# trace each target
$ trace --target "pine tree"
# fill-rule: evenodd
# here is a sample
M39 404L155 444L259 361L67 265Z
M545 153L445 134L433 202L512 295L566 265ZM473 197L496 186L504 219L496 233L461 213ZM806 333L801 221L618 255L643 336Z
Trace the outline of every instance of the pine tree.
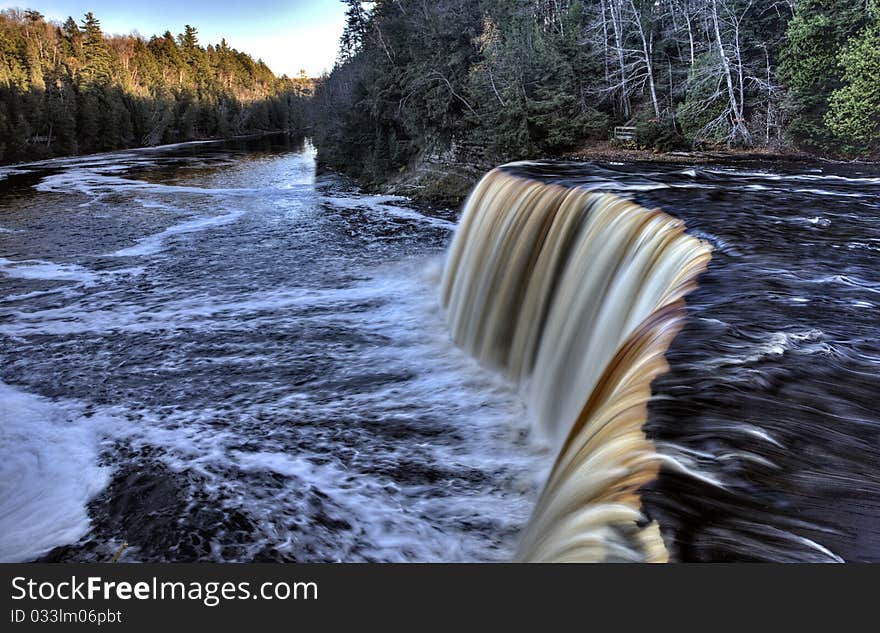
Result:
M83 58L82 37L79 27L73 17L68 17L62 27L62 32L64 39L63 43L65 55L72 60Z
M36 11L0 10L0 161L36 159L54 155L115 149L142 144L152 144L287 127L289 118L280 104L287 102L300 109L312 82L276 78L267 66L223 42L217 47L200 45L195 27L187 25L178 42L170 32L147 41L136 35L105 37L98 20L91 12L82 19L82 28L70 17L62 24L49 23Z
M340 0L348 7L346 11L346 23L340 41L339 60L343 63L352 59L361 47L366 35L368 16L366 11L363 6L363 0Z
M880 7L876 2L872 8L874 17L873 23L849 41L838 57L838 62L842 70L842 86L831 95L829 110L825 116L829 129L846 144L844 150L856 154L880 151Z
M197 29L187 24L184 29L184 33L180 34L178 38L180 46L186 53L192 53L198 46Z
M87 85L104 85L110 82L112 75L112 60L101 29L99 20L89 11L82 21L84 63L81 73L83 82Z
M798 144L808 149L831 149L835 144L833 136L824 124L832 93L843 85L838 54L848 39L860 31L866 24L868 15L865 9L865 0L801 0L787 30L787 43L782 52L780 75L789 88L788 108L792 118L787 134Z

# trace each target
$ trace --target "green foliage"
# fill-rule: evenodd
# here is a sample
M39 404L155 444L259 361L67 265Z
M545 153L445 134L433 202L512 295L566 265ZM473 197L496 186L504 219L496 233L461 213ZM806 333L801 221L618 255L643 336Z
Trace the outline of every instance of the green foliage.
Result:
M727 104L727 96L723 90L723 78L712 73L710 69L717 64L717 53L710 52L697 57L689 72L688 90L684 101L679 104L676 114L676 119L686 137L698 144L706 142L713 143L721 142L727 131L727 122L725 115Z
M594 55L580 44L580 33L586 20L581 2L566 2L567 11L544 16L539 22L532 0L440 0L429 4L416 0L380 2L367 14L355 0L347 1L349 22L341 42L339 64L318 86L313 108L314 140L323 162L373 184L386 180L420 155L456 148L474 149L497 160L572 149L587 139L603 136L610 120L608 113L597 108L586 92L586 82L601 71Z
M829 151L836 147L836 139L824 123L831 96L842 84L839 52L846 42L864 27L868 18L864 0L802 0L797 6L797 10L787 29L787 42L782 54L779 75L788 88L787 106L791 114L791 122L788 128L788 135L797 144L808 149Z
M80 24L70 17L61 25L48 22L35 11L6 10L0 13L0 162L21 161L74 153L89 152L270 130L302 130L305 125L305 102L313 87L309 79L276 78L265 64L229 47L224 40L218 47L199 45L196 29L188 24L177 39L169 32L148 41L136 36L105 36L95 15L87 13Z
M783 130L798 146L825 152L840 149L842 142L855 151L872 151L876 144L876 46L873 36L848 46L871 19L864 0L803 0L769 6L749 0L439 0L379 0L374 3L345 0L347 21L336 67L318 86L311 111L314 141L322 162L370 183L383 183L424 156L492 162L528 157L561 154L610 136L614 125L637 125L639 146L662 151L688 145L743 145L782 143Z
M574 37L567 37L561 33L544 29L537 24L532 23L517 33L525 40L509 39L504 44L511 49L525 49L528 55L524 62L525 70L522 74L522 92L525 96L525 115L528 134L528 145L523 148L527 154L544 153L558 153L573 149L588 138L597 136L608 124L608 116L587 104L583 98L580 82L589 76L590 63L584 56ZM569 33L578 33L573 27Z
M314 143L320 148L323 161L367 182L380 182L406 165L421 151L448 144L464 125L466 116L473 112L464 84L474 57L473 39L477 33L479 13L473 3L445 0L428 4L380 2L369 14L367 24L361 26L333 73L317 86L313 110Z
M641 149L648 149L662 152L666 152L681 148L686 145L686 140L676 129L674 120L670 117L661 119L652 118L640 119L636 125L636 142Z
M842 86L833 93L830 100L830 108L825 117L829 129L846 144L844 150L851 154L876 153L880 148L880 16L876 23L851 40L839 55L838 62L843 69Z

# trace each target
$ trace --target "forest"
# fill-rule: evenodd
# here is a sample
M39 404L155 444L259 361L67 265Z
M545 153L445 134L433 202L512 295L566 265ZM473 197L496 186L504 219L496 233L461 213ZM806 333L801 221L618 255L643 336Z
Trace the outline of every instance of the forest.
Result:
M635 146L649 150L716 148L779 152L795 151L842 158L876 158L880 152L880 0L381 0L369 3L347 0L347 22L334 71L320 81L314 97L313 136L322 161L369 183L381 183L423 156L483 157L490 161L557 155L611 139L616 125L635 128Z
M0 162L12 162L160 144L278 130L303 130L306 102L314 82L304 77L276 77L265 64L228 46L224 39L218 46L200 46L197 29L189 25L176 37L169 32L146 39L137 35L112 36L102 33L99 19L89 12L78 22L71 17L62 24L49 22L38 11L13 9L0 12Z
M460 162L489 163L535 156L559 156L613 140L618 125L633 130L626 145L650 151L715 148L773 152L801 152L837 158L880 158L880 0L378 0L340 0L347 6L346 23L334 69L320 79L278 77L263 63L222 43L202 47L195 27L151 37L105 34L93 13L58 24L29 9L0 11L0 163L276 130L308 132L318 149L321 162L370 184L381 184L425 156L444 156Z

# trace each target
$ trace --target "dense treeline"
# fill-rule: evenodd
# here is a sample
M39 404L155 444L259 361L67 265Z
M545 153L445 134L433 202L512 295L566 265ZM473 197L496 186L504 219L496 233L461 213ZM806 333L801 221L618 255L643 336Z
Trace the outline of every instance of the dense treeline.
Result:
M368 181L380 182L424 153L483 151L496 160L557 153L610 137L614 126L635 126L639 145L661 149L700 146L799 148L830 154L875 155L880 149L880 1L871 0L383 0L373 3L347 0L348 20L335 70L319 84L315 97L315 140L324 161Z
M311 91L311 82L304 78L276 78L266 65L222 42L217 46L200 46L195 28L188 26L177 38L169 32L146 40L138 35L108 36L102 33L98 19L88 12L79 24L71 17L63 24L48 22L36 11L7 10L0 13L0 162L23 161L68 154L83 153L272 130L299 130L303 125L305 96Z

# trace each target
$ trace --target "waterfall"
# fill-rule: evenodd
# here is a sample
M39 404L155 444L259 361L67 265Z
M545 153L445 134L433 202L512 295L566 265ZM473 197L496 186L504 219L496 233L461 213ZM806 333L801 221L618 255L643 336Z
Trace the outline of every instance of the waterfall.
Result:
M643 431L652 380L667 369L664 353L682 326L686 314L684 299L712 257L708 244L687 234L681 221L657 209L650 210L617 196L544 182L514 174L502 167L486 174L468 198L448 254L441 291L454 341L485 365L501 371L520 387L537 431L549 442L558 455L521 540L517 558L526 561L665 561L668 557L656 522L648 522L642 514L639 489L658 475L659 457Z

